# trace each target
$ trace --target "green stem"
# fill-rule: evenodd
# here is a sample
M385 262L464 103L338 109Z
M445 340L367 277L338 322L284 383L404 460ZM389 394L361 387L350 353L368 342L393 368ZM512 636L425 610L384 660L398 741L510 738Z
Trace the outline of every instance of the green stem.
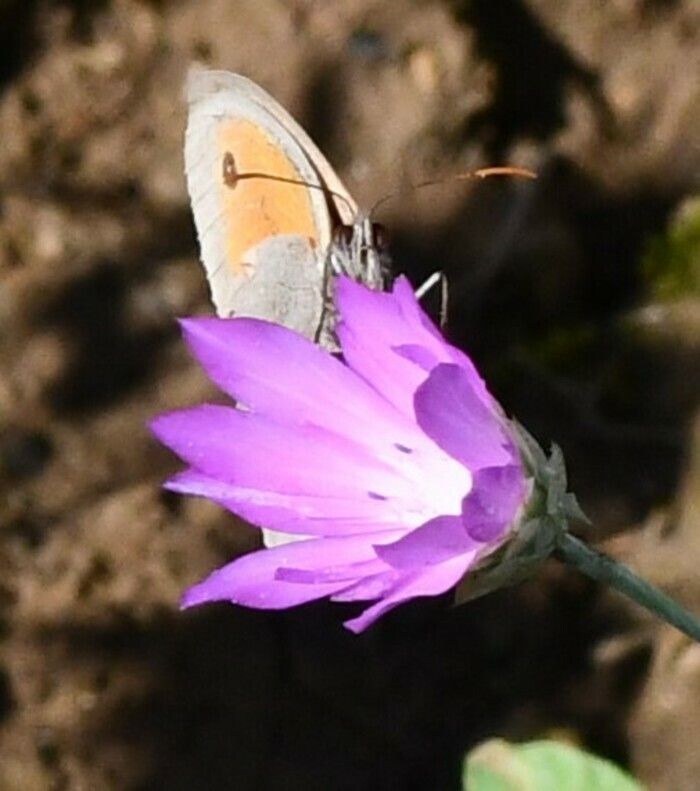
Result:
M700 621L672 599L653 586L637 576L627 567L592 549L575 537L565 532L559 536L554 553L556 558L575 567L584 574L621 592L665 621L673 625L696 641L700 643Z

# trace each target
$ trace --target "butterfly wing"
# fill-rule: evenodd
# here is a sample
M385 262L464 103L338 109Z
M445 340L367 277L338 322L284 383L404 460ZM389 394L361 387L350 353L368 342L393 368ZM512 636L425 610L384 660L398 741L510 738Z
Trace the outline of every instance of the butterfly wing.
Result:
M189 114L185 146L185 171L202 258L218 315L248 315L277 321L313 337L319 325L323 307L322 283L325 252L330 244L333 222L326 189L344 188L314 144L279 104L255 84L241 76L219 71L192 71L188 81Z
M359 213L356 203L326 158L308 134L285 109L263 89L248 78L225 71L206 71L219 85L226 85L235 90L244 91L247 96L270 114L280 126L284 128L301 147L317 172L323 185L328 191L328 195L341 222L351 226L356 220ZM196 72L192 72L191 80L195 78Z

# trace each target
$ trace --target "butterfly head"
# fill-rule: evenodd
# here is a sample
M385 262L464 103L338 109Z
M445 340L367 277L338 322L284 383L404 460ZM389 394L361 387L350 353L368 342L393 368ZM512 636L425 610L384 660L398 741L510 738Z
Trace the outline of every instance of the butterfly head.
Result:
M345 274L375 289L384 289L390 277L391 263L389 248L388 234L385 226L372 220L369 214L358 213L352 224L340 224L335 227L331 244L328 252L329 268L333 274Z

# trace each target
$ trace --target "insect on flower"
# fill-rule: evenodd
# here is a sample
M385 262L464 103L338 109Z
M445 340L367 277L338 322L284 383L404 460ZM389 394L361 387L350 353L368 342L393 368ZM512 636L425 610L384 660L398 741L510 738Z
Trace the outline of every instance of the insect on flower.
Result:
M516 433L467 356L447 343L420 307L406 278L398 278L391 292L375 292L343 276L336 281L337 329L342 358L333 355L291 330L260 319L184 319L182 327L189 346L212 381L236 401L231 406L203 405L163 415L152 421L153 433L190 466L165 484L172 491L207 497L256 525L301 539L253 552L222 567L184 593L183 607L221 600L261 609L281 609L326 597L338 602L375 601L358 617L344 624L358 633L401 602L417 597L436 595L449 590L505 543L523 511L531 487L517 447Z

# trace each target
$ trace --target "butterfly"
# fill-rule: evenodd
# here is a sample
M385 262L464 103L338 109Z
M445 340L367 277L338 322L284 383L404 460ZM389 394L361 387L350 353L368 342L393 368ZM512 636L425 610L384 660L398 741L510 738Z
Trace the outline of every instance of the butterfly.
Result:
M375 289L384 289L390 279L390 269L384 230L361 212L345 186L311 138L281 105L255 83L245 77L224 71L193 70L188 77L187 94L189 109L185 146L185 172L201 253L215 307L220 317L249 316L271 320L330 346L328 322L332 319L330 284L332 274L344 273Z

